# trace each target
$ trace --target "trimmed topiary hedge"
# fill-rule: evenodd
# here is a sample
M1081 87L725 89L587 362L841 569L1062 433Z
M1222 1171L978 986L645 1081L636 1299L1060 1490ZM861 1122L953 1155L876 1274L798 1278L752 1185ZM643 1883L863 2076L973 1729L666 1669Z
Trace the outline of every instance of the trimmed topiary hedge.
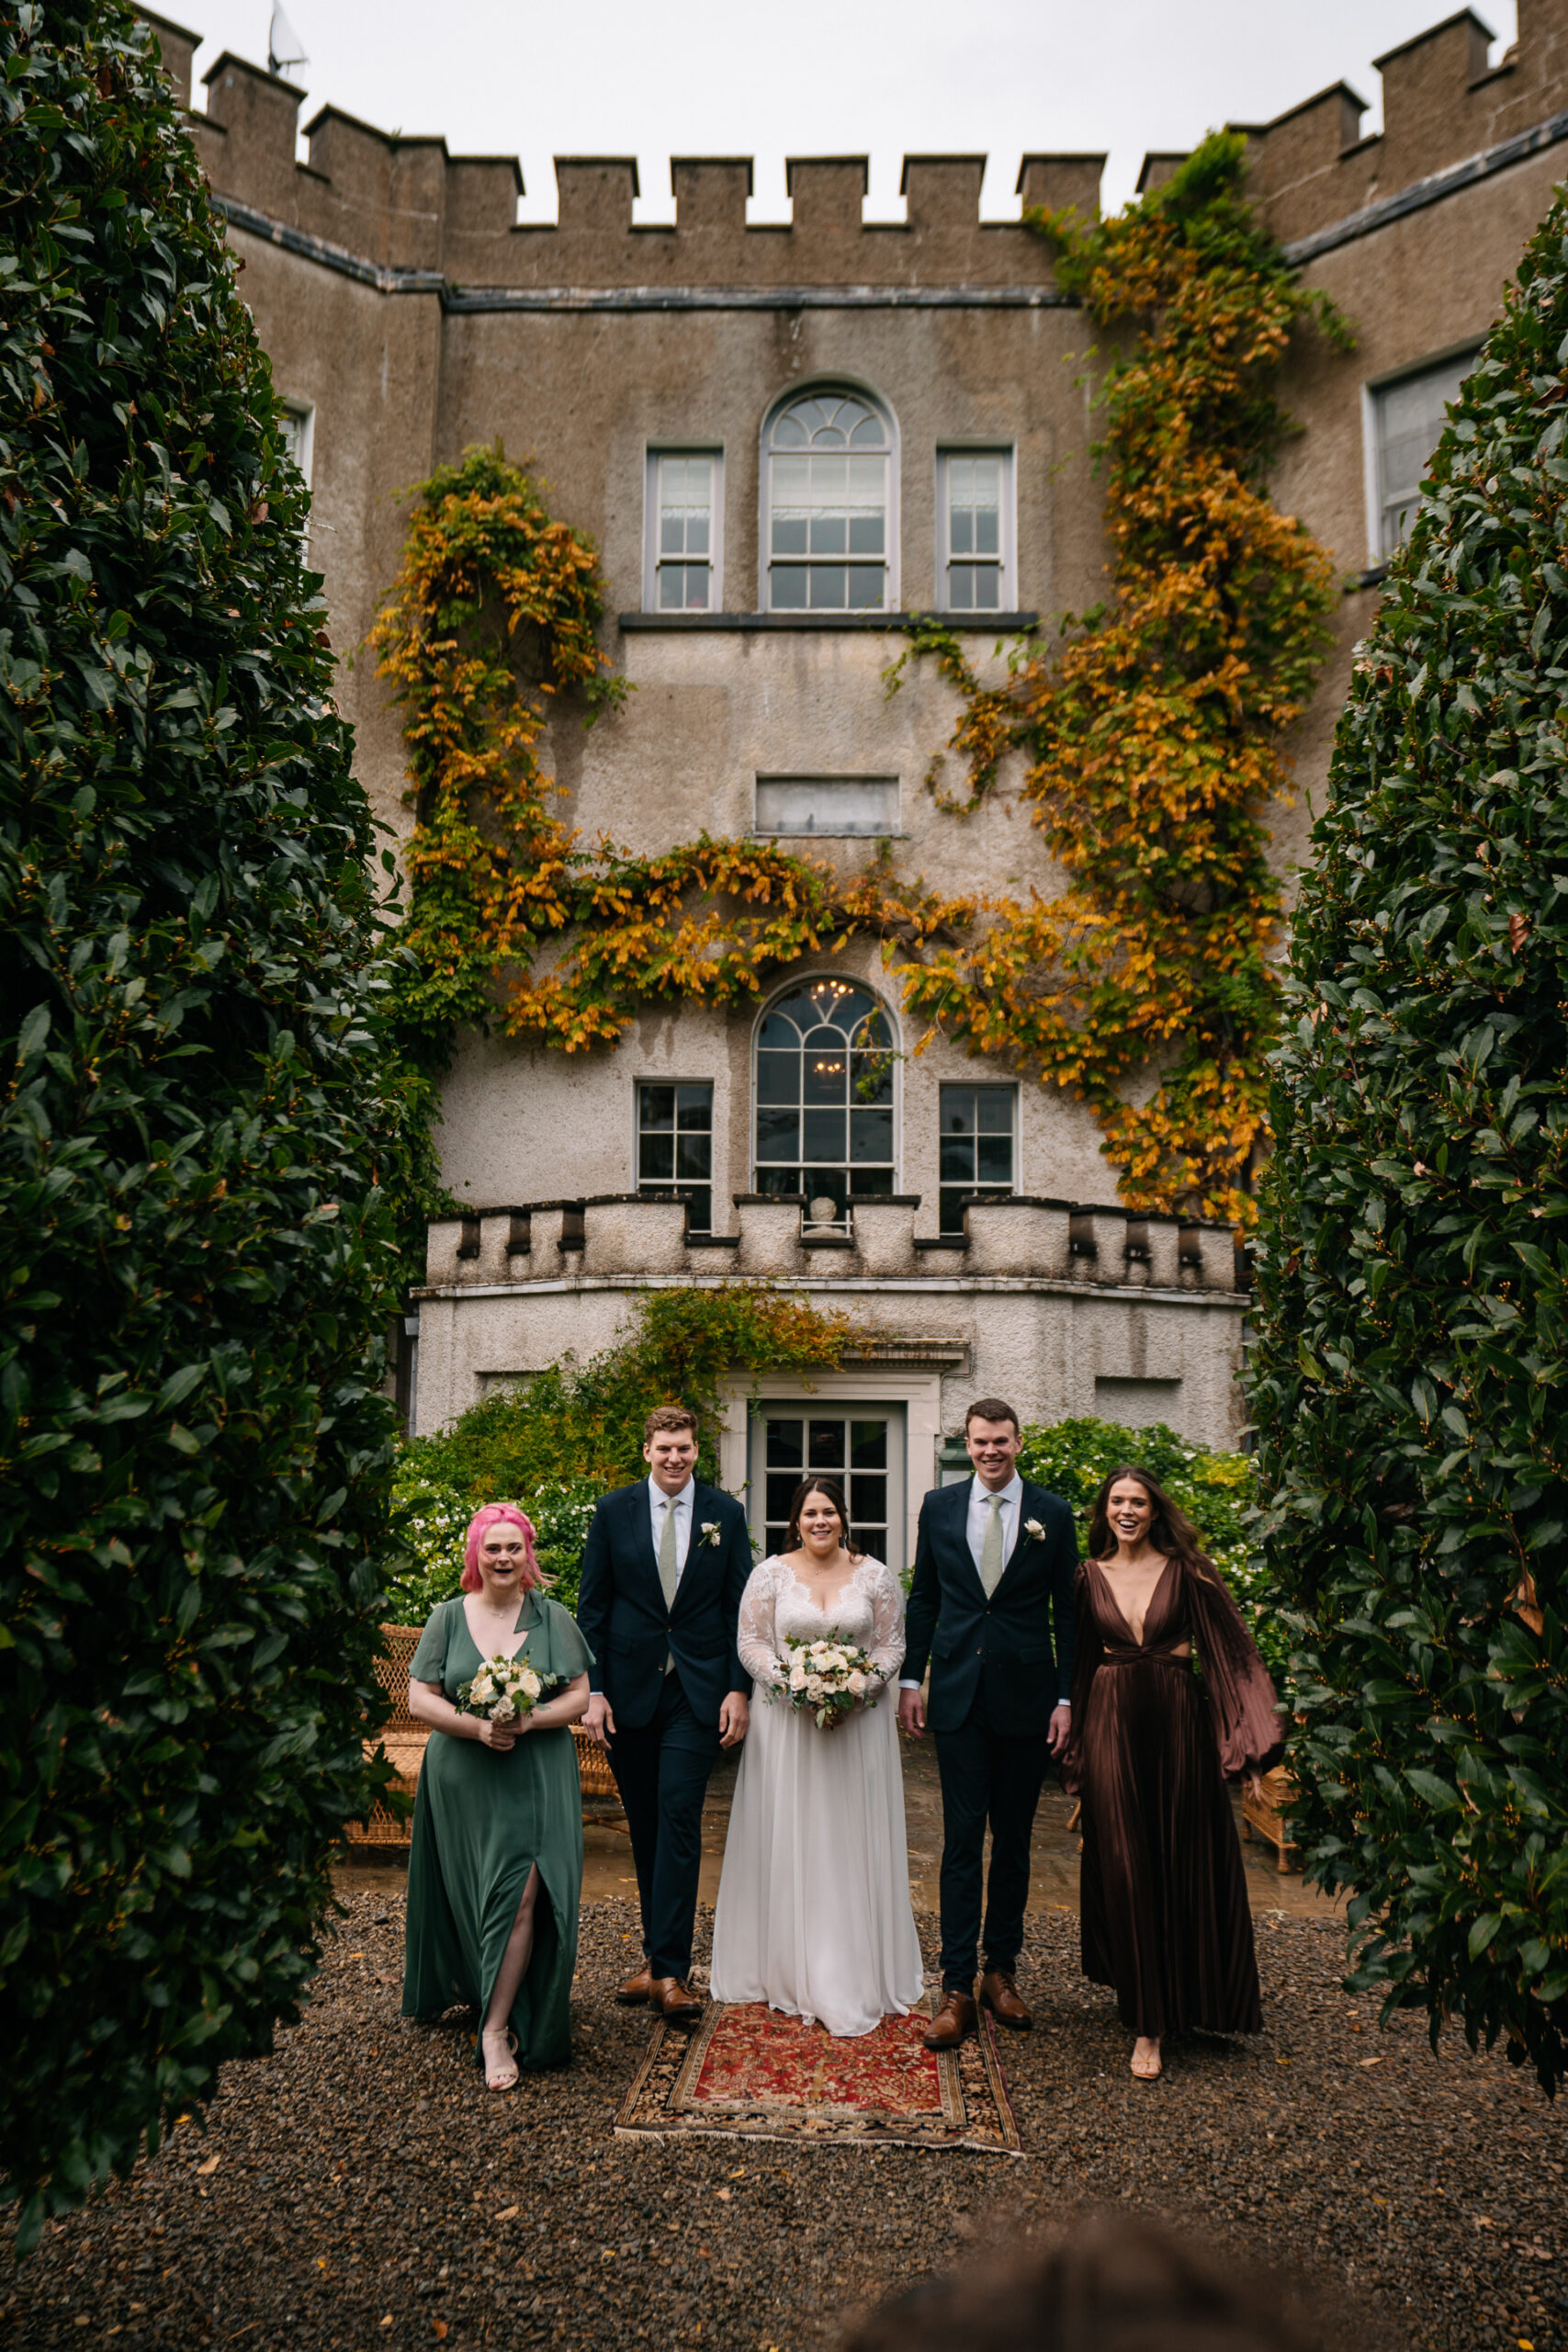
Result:
M395 1147L377 1133L383 1059L371 1033L381 933L369 877L374 831L335 708L317 580L301 568L306 492L277 436L269 372L145 30L114 0L63 0L0 15L7 198L0 228L0 2156L26 2250L42 2220L130 2163L171 2109L209 2094L220 2060L263 2051L312 1971L333 1842L371 1795L360 1734L380 1712L372 1663L392 1433L378 1340L396 1270L379 1182L399 1175Z
M1274 1160L1261 1236L1253 1395L1269 1566L1300 1634L1297 1834L1322 1884L1352 1889L1358 1986L1461 2020L1472 2041L1499 2036L1551 2086L1568 2064L1568 1426L1563 1384L1568 1369L1568 204L1561 197L1526 253L1504 314L1450 414L1416 528L1356 670L1294 929L1291 1027L1277 1062Z

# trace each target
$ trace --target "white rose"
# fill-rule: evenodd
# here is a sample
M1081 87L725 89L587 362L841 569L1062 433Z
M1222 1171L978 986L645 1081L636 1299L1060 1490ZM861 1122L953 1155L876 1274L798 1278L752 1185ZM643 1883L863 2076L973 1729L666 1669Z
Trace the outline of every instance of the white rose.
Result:
M852 1696L857 1698L863 1697L867 1687L867 1679L863 1672L852 1668L848 1675L846 1688Z
M470 1689L470 1698L477 1703L488 1703L495 1695L494 1687L488 1676L480 1675L475 1677Z
M532 1669L525 1669L520 1677L520 1685L523 1691L530 1700L536 1700L539 1696L542 1685L539 1678Z
M789 1687L794 1691L803 1690L807 1686L807 1677L805 1665L797 1661L791 1667L789 1678Z
M517 1712L510 1698L503 1698L491 1709L491 1722L503 1725L512 1721Z
M826 1688L821 1676L807 1676L805 1686L807 1697L812 1703L817 1703L826 1696Z

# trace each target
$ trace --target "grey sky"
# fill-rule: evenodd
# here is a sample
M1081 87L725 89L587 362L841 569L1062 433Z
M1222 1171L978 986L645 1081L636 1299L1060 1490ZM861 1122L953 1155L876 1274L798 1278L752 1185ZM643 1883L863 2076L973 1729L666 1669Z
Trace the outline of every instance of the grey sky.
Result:
M285 0L311 62L297 77L310 94L300 119L328 101L383 129L445 136L452 152L519 154L528 187L523 217L554 218L553 153L636 153L639 162L642 220L671 219L669 154L753 153L757 163L753 219L785 219L784 155L869 152L873 216L897 219L900 162L904 153L987 152L983 209L989 218L1017 213L1013 189L1021 152L1110 152L1104 199L1112 207L1130 196L1145 150L1187 148L1216 123L1265 120L1342 77L1371 103L1365 129L1377 127L1382 89L1370 60L1449 14L1443 0L1106 0L1098 9L1078 1L867 0L830 20L775 6L741 8L710 0L600 0L530 7L475 0ZM164 10L205 36L197 79L225 48L265 64L271 0L163 0ZM1516 37L1516 10L1481 3L1502 47Z

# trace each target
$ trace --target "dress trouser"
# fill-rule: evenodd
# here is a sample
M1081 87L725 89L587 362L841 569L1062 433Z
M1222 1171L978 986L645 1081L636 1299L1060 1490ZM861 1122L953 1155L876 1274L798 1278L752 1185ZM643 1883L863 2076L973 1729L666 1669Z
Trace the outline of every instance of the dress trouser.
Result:
M1022 1945L1033 1819L1051 1754L1047 1736L1004 1737L990 1729L983 1695L979 1695L958 1730L934 1735L942 1794L944 1838L940 1885L942 1985L971 1992L982 1938L982 1896L985 1834L989 1823L992 1849L984 1918L983 1947L985 1968L1012 1971Z
M636 1730L617 1730L609 1739L611 1763L626 1815L638 1888L644 1950L654 1976L688 1978L700 1876L702 1813L707 1781L720 1750L718 1727L699 1723L685 1697L677 1671L667 1673L651 1721Z

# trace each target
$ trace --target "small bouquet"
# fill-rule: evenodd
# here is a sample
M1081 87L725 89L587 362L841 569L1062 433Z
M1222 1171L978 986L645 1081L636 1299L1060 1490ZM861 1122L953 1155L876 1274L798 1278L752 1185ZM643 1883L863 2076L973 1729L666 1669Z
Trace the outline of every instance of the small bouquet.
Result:
M882 1681L865 1650L835 1635L809 1642L798 1634L786 1637L786 1694L794 1710L813 1712L819 1729L829 1729L847 1717L858 1701L874 1707Z
M458 1686L457 1711L490 1720L503 1728L519 1721L550 1698L559 1687L559 1678L537 1674L521 1655L511 1658L499 1654L486 1659L470 1680Z

